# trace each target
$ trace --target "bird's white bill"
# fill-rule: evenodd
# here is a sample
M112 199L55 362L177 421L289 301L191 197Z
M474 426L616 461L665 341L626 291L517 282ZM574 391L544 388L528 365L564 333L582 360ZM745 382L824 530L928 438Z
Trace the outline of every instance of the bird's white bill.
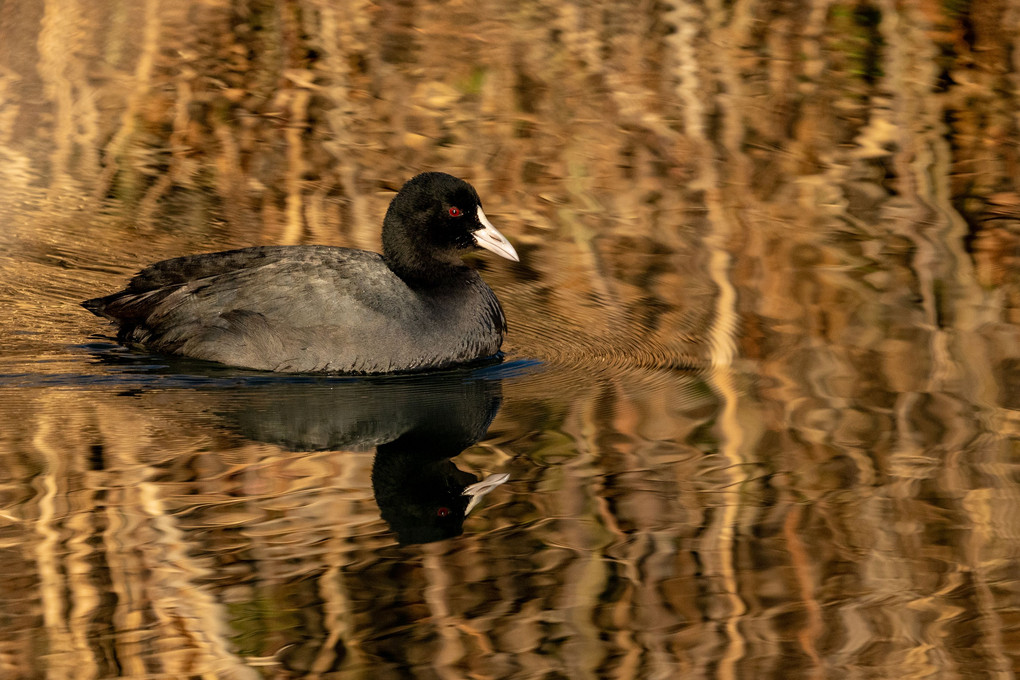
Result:
M477 245L482 248L486 249L514 262L519 262L519 257L511 244L489 221L482 210L481 206L477 207L477 217L483 227L472 234Z
M497 487L505 482L509 479L509 474L503 473L499 473L487 477L481 481L467 486L461 494L471 496L469 503L465 511L465 517L475 507L479 504L484 496Z

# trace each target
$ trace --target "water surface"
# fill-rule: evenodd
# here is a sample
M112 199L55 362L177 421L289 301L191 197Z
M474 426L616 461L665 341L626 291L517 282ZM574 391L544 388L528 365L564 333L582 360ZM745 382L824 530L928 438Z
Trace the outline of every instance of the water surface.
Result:
M1020 664L1020 230L1016 183L1016 35L1017 10L813 2L795 10L622 4L493 6L300 3L19 3L0 11L0 420L0 676L15 678L219 677L756 678L1013 677ZM521 264L473 258L503 302L510 325L503 361L425 375L372 378L268 375L153 355L115 345L111 326L77 306L81 299L119 288L140 265L170 256L261 243L327 243L374 248L390 191L420 169L445 169L474 182L494 223L519 247ZM464 487L505 474L468 513Z

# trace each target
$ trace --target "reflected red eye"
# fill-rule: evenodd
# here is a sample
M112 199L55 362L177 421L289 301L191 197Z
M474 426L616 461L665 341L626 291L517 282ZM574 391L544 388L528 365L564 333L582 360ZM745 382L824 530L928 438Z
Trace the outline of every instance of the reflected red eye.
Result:
M458 217L462 215L462 211L456 207L450 207L448 210L448 214L452 217Z
M441 518L449 516L451 512L450 508L444 507L439 507L436 512L437 516Z

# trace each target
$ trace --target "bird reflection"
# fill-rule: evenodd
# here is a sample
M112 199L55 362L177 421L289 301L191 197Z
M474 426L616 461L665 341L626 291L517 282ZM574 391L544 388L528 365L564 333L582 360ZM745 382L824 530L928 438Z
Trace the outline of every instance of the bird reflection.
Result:
M373 466L372 477L373 492L383 518L395 533L402 544L423 543L449 538L462 533L464 518L480 501L484 495L508 479L506 474L492 475L481 481L475 476L456 467L450 459L461 451L450 448L448 442L429 436L423 437L416 433L408 433L393 441L378 446Z
M220 414L248 439L271 443L293 451L376 449L372 472L373 492L382 516L402 544L426 543L462 534L465 515L475 509L485 495L508 479L506 474L491 475L483 480L458 468L451 459L482 438L501 405L501 382L493 373L478 369L450 371L431 375L322 381L309 384L265 384L235 401Z
M272 444L291 451L376 451L371 478L374 495L382 517L403 544L425 543L459 535L466 515L476 509L486 494L508 480L508 474L495 474L482 479L460 469L450 460L484 437L502 402L502 379L534 368L527 362L504 363L490 362L430 373L359 377L289 376L242 371L187 359L159 357L97 342L87 348L124 389L122 394L181 387L204 394L205 411L217 414L220 423L246 439Z

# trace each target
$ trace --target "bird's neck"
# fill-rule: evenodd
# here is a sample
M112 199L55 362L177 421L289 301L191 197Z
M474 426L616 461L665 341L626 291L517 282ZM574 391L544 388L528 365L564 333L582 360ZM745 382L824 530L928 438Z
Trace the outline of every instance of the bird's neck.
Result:
M442 258L433 256L427 252L408 252L404 251L396 252L388 251L384 246L383 257L388 267L399 277L413 287L424 287L441 285L461 279L470 270L458 256L454 255Z

